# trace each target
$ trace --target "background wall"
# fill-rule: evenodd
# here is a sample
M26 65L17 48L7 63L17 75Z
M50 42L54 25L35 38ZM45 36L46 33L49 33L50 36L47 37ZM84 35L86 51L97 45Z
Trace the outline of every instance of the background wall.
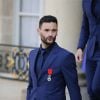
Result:
M59 32L58 36L57 41L62 47L66 48L71 51L75 53L76 52L77 44L79 36L80 29L81 25L82 15L82 0L45 0L44 14L49 14L54 15L58 18L59 22Z
M2 1L0 0L0 33L1 33L2 30L1 29L2 29L1 27L2 19L1 21L1 16L2 10L1 12L2 5ZM0 35L0 43L1 41L2 34L1 34Z

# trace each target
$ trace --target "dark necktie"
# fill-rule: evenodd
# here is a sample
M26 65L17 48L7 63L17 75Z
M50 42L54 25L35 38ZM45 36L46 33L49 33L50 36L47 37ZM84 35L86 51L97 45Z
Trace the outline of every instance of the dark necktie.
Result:
M36 70L37 78L42 69L44 62L44 58L45 50L40 50L40 51L37 61L36 68Z
M44 58L45 50L42 50L40 56L40 60L39 65L40 63L40 69L42 69L44 61Z

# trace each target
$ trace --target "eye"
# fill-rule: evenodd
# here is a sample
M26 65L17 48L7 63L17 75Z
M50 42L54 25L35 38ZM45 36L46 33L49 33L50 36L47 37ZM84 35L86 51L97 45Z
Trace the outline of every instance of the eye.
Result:
M46 32L50 31L48 30L50 29L45 29Z
M58 29L53 29L52 32L56 32L57 30Z

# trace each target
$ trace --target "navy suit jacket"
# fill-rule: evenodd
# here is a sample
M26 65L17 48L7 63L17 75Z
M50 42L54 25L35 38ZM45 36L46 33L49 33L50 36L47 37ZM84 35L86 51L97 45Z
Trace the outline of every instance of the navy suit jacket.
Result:
M83 0L82 5L83 3L83 18L81 30L80 35L79 43L78 44L78 48L84 49L87 43L87 50L88 54L87 52L87 57L91 58L93 56L95 48L96 40L97 36L96 38L97 33L100 38L99 34L100 36L99 32L100 34L100 28L97 28L99 24L100 27L100 20L96 19L96 18L93 14L92 10L93 8L92 9L93 5L92 7L93 0Z
M55 44L52 49L52 50L49 55L45 62L41 71L39 74L39 77L37 78L34 70L35 66L36 57L38 53L39 49L33 50L30 52L29 59L29 66L30 64L29 71L29 83L27 91L27 100L66 100L65 88L67 84L67 86L70 94L70 100L81 100L80 87L79 89L78 83L78 79L77 75L75 59L73 54L67 51L60 47L55 43ZM50 67L53 71L53 73L51 77L51 81L49 81L47 80L48 76L48 72L47 72Z

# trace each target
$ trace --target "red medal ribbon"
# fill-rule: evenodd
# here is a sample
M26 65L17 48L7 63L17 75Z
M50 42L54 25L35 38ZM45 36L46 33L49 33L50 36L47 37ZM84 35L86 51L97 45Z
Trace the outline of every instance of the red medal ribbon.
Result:
M48 75L52 75L53 71L50 67L48 70Z

